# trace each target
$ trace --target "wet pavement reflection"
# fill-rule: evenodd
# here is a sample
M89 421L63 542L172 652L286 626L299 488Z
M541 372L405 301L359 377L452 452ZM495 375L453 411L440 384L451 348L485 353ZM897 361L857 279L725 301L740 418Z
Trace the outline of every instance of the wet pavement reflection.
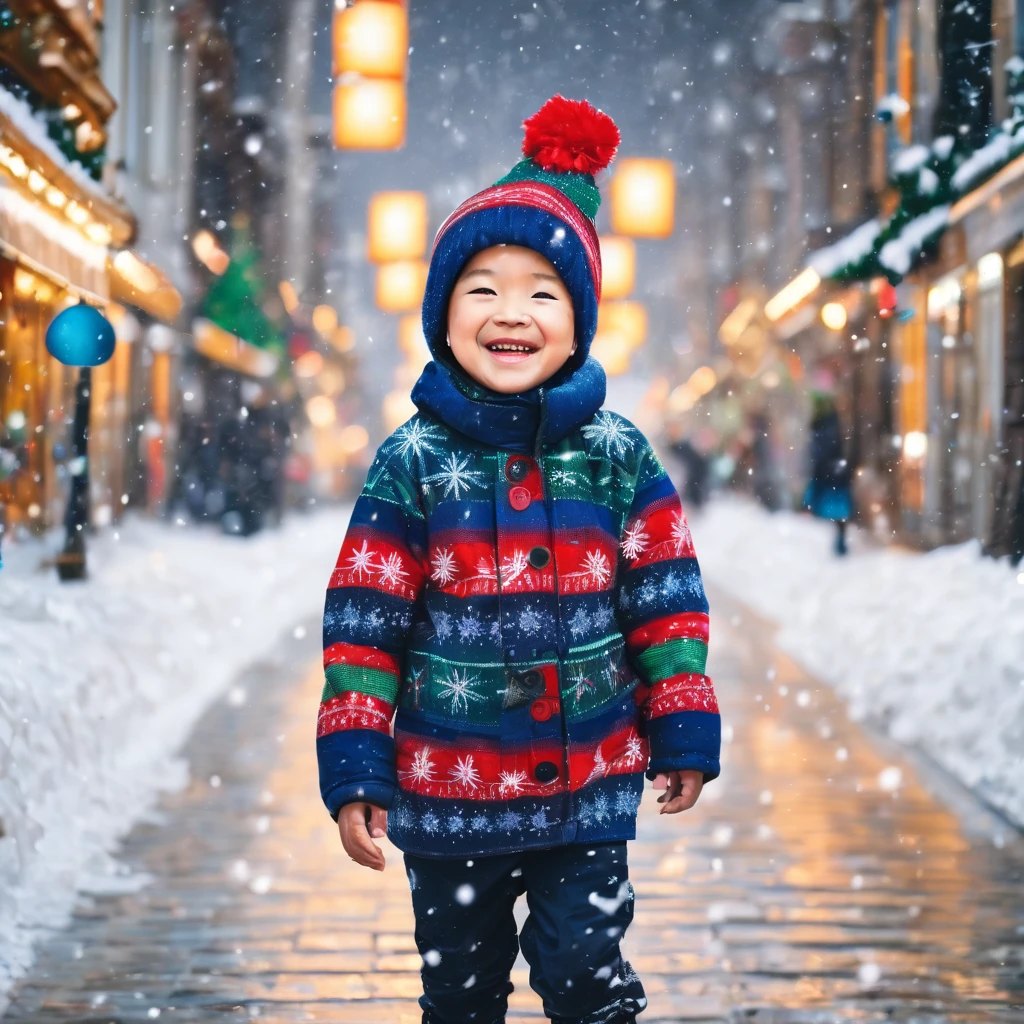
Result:
M1018 833L981 807L954 782L847 719L839 702L774 647L768 626L722 594L713 594L712 668L723 704L728 742L721 780L709 786L694 813L660 819L650 792L641 811L640 838L629 853L639 903L626 948L651 997L644 1021L752 1021L756 1024L830 1024L849 1021L945 1022L1024 1022L1024 843ZM318 798L312 734L321 679L310 627L305 639L288 639L277 660L254 667L204 719L187 747L194 782L127 838L122 859L146 884L134 892L83 897L70 928L41 947L37 965L15 992L4 1022L123 1021L417 1022L418 969L408 892L399 853L390 846L383 876L348 862ZM519 963L509 1022L544 1019Z

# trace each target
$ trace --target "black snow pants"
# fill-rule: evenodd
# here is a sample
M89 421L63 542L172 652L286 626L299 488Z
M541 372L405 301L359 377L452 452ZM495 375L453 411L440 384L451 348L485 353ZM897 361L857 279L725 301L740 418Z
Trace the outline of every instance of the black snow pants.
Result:
M429 858L405 854L405 864L412 892L417 947L422 958L423 1024L502 1024L512 983L509 975L520 947L530 966L530 986L541 996L546 1015L558 1024L629 1024L647 1003L640 980L620 954L619 941L633 918L633 891L628 879L625 842L581 844L515 854L467 858ZM517 897L525 892L530 914L518 937L512 909Z

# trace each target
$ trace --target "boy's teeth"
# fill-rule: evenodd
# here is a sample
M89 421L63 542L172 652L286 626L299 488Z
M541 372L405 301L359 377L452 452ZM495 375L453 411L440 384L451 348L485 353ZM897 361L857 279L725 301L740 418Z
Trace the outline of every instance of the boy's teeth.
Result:
M489 346L492 350L497 351L530 352L533 349L528 346L504 344L496 344Z

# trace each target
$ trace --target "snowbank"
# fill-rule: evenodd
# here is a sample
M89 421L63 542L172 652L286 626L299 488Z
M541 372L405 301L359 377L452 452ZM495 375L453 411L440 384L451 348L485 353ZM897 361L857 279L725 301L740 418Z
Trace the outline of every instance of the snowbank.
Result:
M1019 825L1024 825L1024 579L1005 564L981 557L976 543L944 548L925 554L872 548L854 535L850 557L842 561L831 555L832 525L792 513L768 514L734 499L714 503L691 524L702 569L709 581L729 591L780 626L779 645L846 697L853 718L869 718L883 725L895 739L918 746Z
M348 516L336 510L290 519L282 530L243 540L133 519L90 545L90 581L62 586L52 573L35 569L47 552L40 545L4 546L5 567L0 574L0 1013L5 992L30 961L33 941L66 920L78 889L107 890L130 884L110 855L117 841L164 791L184 784L188 768L175 754L200 714L252 662L268 652L295 623L318 612ZM245 700L242 688L231 699Z

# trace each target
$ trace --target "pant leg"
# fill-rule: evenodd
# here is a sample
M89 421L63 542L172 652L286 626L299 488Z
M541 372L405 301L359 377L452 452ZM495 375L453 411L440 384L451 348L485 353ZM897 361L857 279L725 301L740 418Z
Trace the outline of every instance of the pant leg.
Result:
M525 885L519 855L466 858L428 858L405 854L416 924L415 941L423 961L421 973L425 995L420 999L424 1024L502 1024L507 1007L507 998L512 989L510 973L519 949L512 906Z
M627 1024L648 1004L639 978L621 955L619 943L634 914L634 895L628 876L625 842L598 844L580 844L525 854L523 862L530 915L520 936L523 953L531 967L530 984L542 998L547 1016L560 1024Z

